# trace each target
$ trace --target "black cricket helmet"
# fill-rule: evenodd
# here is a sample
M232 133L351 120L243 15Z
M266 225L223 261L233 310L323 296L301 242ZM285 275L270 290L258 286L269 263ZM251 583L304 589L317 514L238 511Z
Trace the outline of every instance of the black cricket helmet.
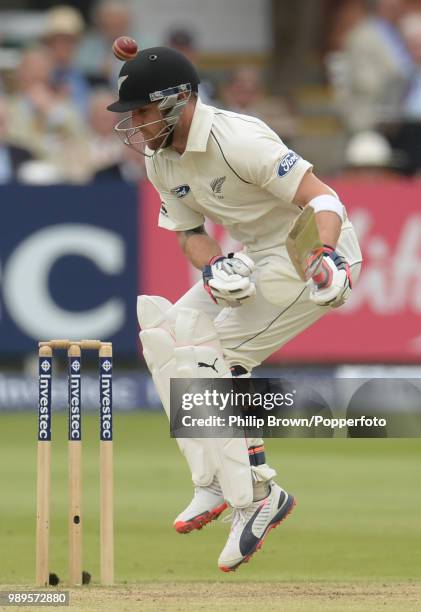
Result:
M192 92L197 92L200 79L194 66L183 54L173 49L165 47L153 47L139 51L135 58L126 62L121 69L118 80L119 100L108 106L108 110L120 113L126 113L155 102L161 114L161 119L140 125L133 125L131 116L125 118L115 125L115 130L122 139L124 143L145 156L152 157L158 150L167 146L171 143L175 127L183 110L190 98ZM145 139L142 134L142 129L153 124L161 124L162 128L154 138ZM158 148L147 153L148 144L158 139L162 141Z
M195 67L182 53L167 47L152 47L138 52L134 59L125 62L120 72L118 82L119 100L108 106L108 110L115 112L127 112L162 99L166 96L184 91L190 91L197 92L200 79Z

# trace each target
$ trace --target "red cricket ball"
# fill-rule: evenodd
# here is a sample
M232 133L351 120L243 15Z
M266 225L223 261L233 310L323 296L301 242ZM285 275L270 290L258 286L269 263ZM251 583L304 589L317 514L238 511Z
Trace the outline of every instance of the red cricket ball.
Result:
M137 43L133 38L126 36L121 36L116 38L113 44L112 49L114 54L119 60L126 61L132 60L136 56L138 51L138 47Z

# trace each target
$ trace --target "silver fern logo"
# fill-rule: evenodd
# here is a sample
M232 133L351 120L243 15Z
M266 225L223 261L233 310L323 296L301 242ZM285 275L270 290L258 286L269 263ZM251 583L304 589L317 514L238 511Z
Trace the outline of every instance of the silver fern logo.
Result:
M223 185L226 179L226 176L222 176L224 177L219 177L212 180L210 184L213 194L220 199L223 199L222 190Z
M120 91L121 87L124 82L128 77L128 75L125 75L118 78L118 91Z

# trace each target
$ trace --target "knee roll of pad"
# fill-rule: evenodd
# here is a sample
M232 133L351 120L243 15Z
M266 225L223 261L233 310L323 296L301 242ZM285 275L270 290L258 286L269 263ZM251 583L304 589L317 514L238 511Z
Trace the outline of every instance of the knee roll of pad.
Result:
M175 357L180 378L231 378L231 372L224 358L222 347L212 320L204 313L195 309L182 308L177 316L175 326L175 336L176 340Z

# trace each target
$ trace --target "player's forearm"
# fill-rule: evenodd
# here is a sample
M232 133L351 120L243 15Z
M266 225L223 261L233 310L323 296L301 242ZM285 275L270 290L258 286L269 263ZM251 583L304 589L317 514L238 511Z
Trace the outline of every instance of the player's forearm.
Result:
M294 201L297 205L303 207L309 205L313 207L316 213L315 217L321 242L335 248L341 231L343 215L343 206L332 189L315 176L312 172L308 172L302 180L297 190Z
M340 217L336 213L329 211L321 211L316 213L315 218L318 228L321 241L324 245L328 245L335 249L340 234L342 223Z
M179 243L184 253L194 267L201 270L205 266L208 264L212 257L223 254L222 253L220 246L214 239L207 235L204 229L200 232L192 230L178 233L178 237Z

